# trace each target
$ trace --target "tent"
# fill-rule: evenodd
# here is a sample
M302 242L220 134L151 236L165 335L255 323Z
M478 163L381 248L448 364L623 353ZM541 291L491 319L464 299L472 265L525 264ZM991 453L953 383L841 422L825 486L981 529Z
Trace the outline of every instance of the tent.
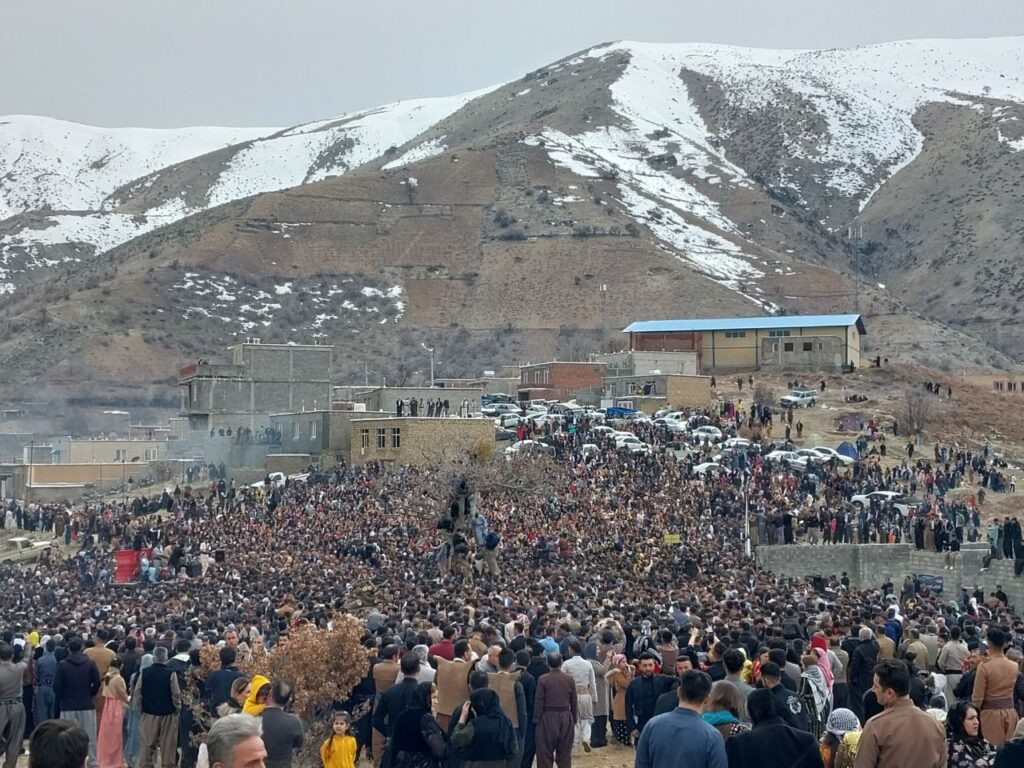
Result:
M836 449L837 453L841 454L855 460L860 456L855 446L849 442L842 442Z

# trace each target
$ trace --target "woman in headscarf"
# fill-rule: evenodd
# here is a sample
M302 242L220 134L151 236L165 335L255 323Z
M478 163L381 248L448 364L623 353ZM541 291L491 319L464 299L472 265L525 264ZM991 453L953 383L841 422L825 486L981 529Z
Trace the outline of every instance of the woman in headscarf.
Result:
M999 749L993 764L993 768L1016 768L1024 764L1024 718L1022 718L1017 725L1012 738L1005 743L1003 747Z
M826 684L826 688L831 699L833 695L833 690L835 677L834 664L839 665L838 657L831 655L827 645L827 641L822 633L816 633L811 639L810 643L811 647L811 652L816 655L816 662L818 666L822 671Z
M977 709L967 701L959 701L951 708L947 716L946 727L949 768L992 768L996 753L995 749L980 733L980 718Z
M228 701L218 706L216 714L219 718L230 714L235 714L242 713L244 705L250 694L250 681L248 677L243 676L238 678L232 682Z
M831 700L823 671L818 665L818 656L814 653L808 653L801 657L802 670L798 695L811 720L811 731L816 739L820 739L824 732L827 718L831 708Z
M127 765L132 766L136 765L139 754L139 726L141 715L141 708L137 705L129 706L128 715L127 735L124 746L124 760ZM136 671L129 682L128 689L133 691L137 680L142 672L153 664L153 655L149 653L142 656Z
M472 692L468 701L463 704L459 720L452 735L451 746L458 751L462 768L505 768L509 760L517 755L518 747L513 728L508 718L501 710L498 694L491 689L480 689Z
M260 714L265 706L271 690L271 683L265 676L258 675L254 675L250 683L250 692L243 705L242 710L243 713L256 716Z
M740 713L743 706L738 688L729 681L722 680L713 684L712 688L701 717L706 722L716 728L721 734L724 739L750 730L750 726L740 722Z
M611 655L611 668L605 677L611 687L612 695L612 702L611 725L613 734L617 742L624 745L631 745L631 740L626 720L625 709L625 698L626 690L634 676L633 667L629 665L624 654L619 653Z
M819 745L824 768L853 768L856 756L861 730L859 721L855 713L848 709L842 708L837 708L830 713L826 724L825 733L820 740Z
M440 729L432 712L432 683L419 683L414 691L406 708L396 719L393 736L388 748L393 768L438 768L447 754L447 745L444 734ZM389 764L387 753L384 763Z
M123 738L124 709L129 699L126 683L120 674L121 658L114 657L102 681L101 695L105 700L98 732L96 752L98 768L120 768L124 763Z

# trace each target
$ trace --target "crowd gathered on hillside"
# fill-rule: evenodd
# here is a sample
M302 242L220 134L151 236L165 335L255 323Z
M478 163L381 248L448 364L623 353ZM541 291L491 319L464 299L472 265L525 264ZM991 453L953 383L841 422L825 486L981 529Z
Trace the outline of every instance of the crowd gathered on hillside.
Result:
M942 550L973 538L990 538L994 555L1023 559L1019 525L1010 518L991 531L982 523L983 491L999 468L990 451L957 449L882 465L875 434L853 464L828 460L803 471L767 460L753 447L721 458L721 472L697 471L718 449L704 442L679 450L666 430L648 421L629 425L654 451L618 452L584 419L544 436L555 452L497 459L501 472L470 474L472 503L452 535L451 468L361 466L311 472L305 482L240 486L220 477L204 487L170 487L157 497L83 507L9 503L5 524L63 538L71 555L48 551L34 564L0 564L0 744L7 768L14 768L26 734L85 747L87 768L213 765L288 768L309 742L324 768L348 768L364 758L390 768L571 766L574 753L616 748L639 768L782 766L996 766L1024 765L1023 621L1004 593L941 595L898 574L879 574L877 587L857 589L841 574L809 581L768 574L745 551L748 537L757 543L913 541ZM244 676L239 659L279 645L299 623L328 628L333 616L356 609L365 623L362 682L326 716L328 733L316 733L308 712L291 714L292 681ZM731 405L692 415L694 422L770 440L772 415ZM885 503L852 504L853 497L881 490L921 495L921 510L908 516ZM140 572L129 585L114 581L114 549L140 552ZM973 502L948 501L949 488L979 487ZM533 488L503 479L537 472L547 480ZM185 695L188 675L202 681L199 704ZM365 583L374 599L355 608L349 598ZM204 668L203 646L217 646L220 665ZM34 762L50 752L29 747Z

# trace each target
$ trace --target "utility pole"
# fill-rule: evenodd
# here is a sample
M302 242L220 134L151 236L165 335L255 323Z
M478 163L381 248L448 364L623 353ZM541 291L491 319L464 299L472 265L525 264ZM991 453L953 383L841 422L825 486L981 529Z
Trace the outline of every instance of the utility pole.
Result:
M427 347L426 344L421 342L421 346L430 353L430 387L433 388L435 380L435 360L434 356L435 348Z
M34 457L34 438L30 442L30 450L28 466L26 476L25 502L26 512L30 502L30 494L32 485Z

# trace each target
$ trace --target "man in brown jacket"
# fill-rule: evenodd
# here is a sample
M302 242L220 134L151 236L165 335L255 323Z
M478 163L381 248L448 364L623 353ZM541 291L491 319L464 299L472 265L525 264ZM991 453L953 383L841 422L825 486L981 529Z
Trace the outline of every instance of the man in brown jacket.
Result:
M372 676L374 682L376 701L379 701L384 692L395 684L400 668L396 659L397 651L397 645L388 645L381 650L381 661L373 665ZM386 735L372 728L371 745L374 768L379 768L386 746Z
M83 654L95 663L101 680L105 677L116 654L105 646L106 642L110 639L107 631L101 628L96 630L91 647L85 649ZM104 703L102 688L96 695L94 700L96 712L97 723L101 722Z
M885 633L885 629L883 624L879 624L875 626L875 638L879 648L877 657L879 661L894 658L896 649L895 644Z
M536 727L536 752L537 768L552 768L556 757L559 768L571 768L575 728L578 717L578 706L575 680L561 670L562 658L559 653L549 653L547 657L549 672L541 676L537 683L534 714L533 720Z
M859 741L855 768L946 768L947 750L944 729L934 718L915 707L909 697L910 683L910 670L905 662L889 658L875 666L872 690L884 711L868 720Z
M972 704L980 712L981 732L985 739L998 749L1013 736L1017 721L1017 716L1014 706L1014 691L1019 671L1017 665L1002 653L1008 639L1000 627L992 627L987 632L988 656L978 667L972 693Z

